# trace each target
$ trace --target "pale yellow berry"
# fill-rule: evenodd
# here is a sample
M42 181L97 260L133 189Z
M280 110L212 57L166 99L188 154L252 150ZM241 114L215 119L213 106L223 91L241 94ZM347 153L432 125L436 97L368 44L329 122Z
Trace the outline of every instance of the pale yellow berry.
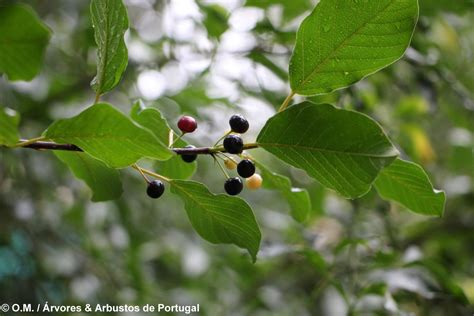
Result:
M250 177L246 179L246 187L253 190L258 189L261 187L263 180L261 176L258 174L256 173Z
M224 163L227 169L232 170L236 168L237 166L237 165L233 160L226 158L224 161Z

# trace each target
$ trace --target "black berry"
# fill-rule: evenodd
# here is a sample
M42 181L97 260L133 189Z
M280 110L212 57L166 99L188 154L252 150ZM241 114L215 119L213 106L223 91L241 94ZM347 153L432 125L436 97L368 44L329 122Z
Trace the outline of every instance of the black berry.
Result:
M179 120L177 126L178 124L178 128L184 133L191 133L196 130L197 126L197 122L196 121L193 117L187 116L182 116Z
M240 176L244 178L248 178L252 176L255 173L255 169L256 171L255 165L252 161L248 159L243 159L245 160L240 161L237 166L237 171Z
M230 178L226 180L224 187L226 192L230 195L235 195L239 194L242 190L243 189L243 185L242 180L238 177L233 177L235 178Z
M181 155L182 160L188 163L190 163L196 160L197 156L197 154L185 154ZM187 148L194 148L196 147L192 145L188 145L184 147Z
M165 189L164 185L161 181L157 180L153 180L148 184L147 191L148 196L155 199L159 198L163 194Z
M229 123L230 126L232 131L238 133L244 133L248 130L249 126L247 119L245 119L242 115L238 114L234 115L230 118Z
M226 136L223 142L223 145L227 152L233 154L239 154L242 152L243 148L243 142L241 138L239 136L235 135L229 135L227 136Z

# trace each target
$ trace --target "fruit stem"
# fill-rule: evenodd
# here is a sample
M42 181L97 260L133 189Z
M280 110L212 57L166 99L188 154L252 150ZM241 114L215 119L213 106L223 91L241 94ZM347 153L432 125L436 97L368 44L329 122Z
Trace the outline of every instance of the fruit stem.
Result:
M168 147L172 148L174 144L182 138L182 137L187 133L183 132L171 143L172 144Z
M236 164L237 164L237 162L234 158L230 156L225 153L221 152L218 152L218 154L219 154L230 160Z
M142 168L135 164L134 164L130 166L144 174L146 174L148 175L164 181L166 182L170 182L172 180L168 178L151 171L146 169Z
M20 140L20 142L10 147L14 148L18 147L22 147L30 145L39 141L43 141L47 139L44 137L38 137L34 138L26 140Z
M232 130L230 130L227 132L217 140L213 146L214 147L216 147L220 141L224 139L227 136L232 133Z
M291 100L296 93L292 91L290 93L285 99L279 109L278 112L281 112L287 108Z
M132 165L133 168L139 171L139 172L146 182L146 183L150 183L149 179L146 176L143 171L141 167L139 167L136 163Z
M221 165L219 161L214 154L211 154L215 162L215 164L216 162L223 173L227 180L228 179L230 178L228 174L225 170L223 166Z

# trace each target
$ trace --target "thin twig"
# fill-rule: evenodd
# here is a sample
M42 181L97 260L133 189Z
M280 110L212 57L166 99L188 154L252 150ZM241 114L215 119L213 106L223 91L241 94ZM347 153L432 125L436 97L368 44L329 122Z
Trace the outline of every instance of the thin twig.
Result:
M20 146L16 146L19 148L27 148L39 150L53 150L76 151L84 151L77 146L73 144L61 144L53 142L45 141L37 141L33 143L29 143L25 145L27 140L22 140L19 144L23 144ZM206 154L211 154L219 152L227 152L223 146L218 146L216 147L208 147L186 148L171 148L172 151L179 155ZM253 149L259 147L257 143L248 143L244 145L244 150Z

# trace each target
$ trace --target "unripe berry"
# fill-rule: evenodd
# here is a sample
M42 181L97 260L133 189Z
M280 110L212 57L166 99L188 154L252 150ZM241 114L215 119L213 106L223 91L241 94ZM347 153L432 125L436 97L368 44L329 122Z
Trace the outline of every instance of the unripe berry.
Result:
M181 157L184 162L190 163L196 160L197 156L197 154L185 154L181 155ZM192 145L188 145L184 147L187 148L194 148L196 147Z
M247 119L245 119L242 115L238 114L234 115L230 118L229 123L230 126L232 131L240 134L244 133L248 130L249 126Z
M243 188L243 184L241 179L238 177L233 177L235 178L231 178L227 179L224 185L225 191L230 195L237 195L241 192Z
M239 136L235 135L229 135L227 136L226 136L223 142L223 145L227 152L233 154L239 154L242 152L243 148L243 142L241 138Z
M165 189L164 185L161 181L157 180L153 180L148 184L147 191L148 196L155 199L159 198L163 194Z
M184 133L191 133L196 130L197 126L197 122L196 121L193 117L189 116L182 116L179 120L177 126L178 124L178 128Z
M252 176L255 172L255 165L252 161L248 159L243 159L245 160L240 161L238 165L237 166L237 171L240 176L244 178L248 178Z
M232 170L236 168L237 166L237 165L233 160L226 158L224 161L224 163L227 169Z
M261 176L259 174L255 173L254 175L249 178L246 179L246 187L250 189L257 189L261 187L263 180Z

